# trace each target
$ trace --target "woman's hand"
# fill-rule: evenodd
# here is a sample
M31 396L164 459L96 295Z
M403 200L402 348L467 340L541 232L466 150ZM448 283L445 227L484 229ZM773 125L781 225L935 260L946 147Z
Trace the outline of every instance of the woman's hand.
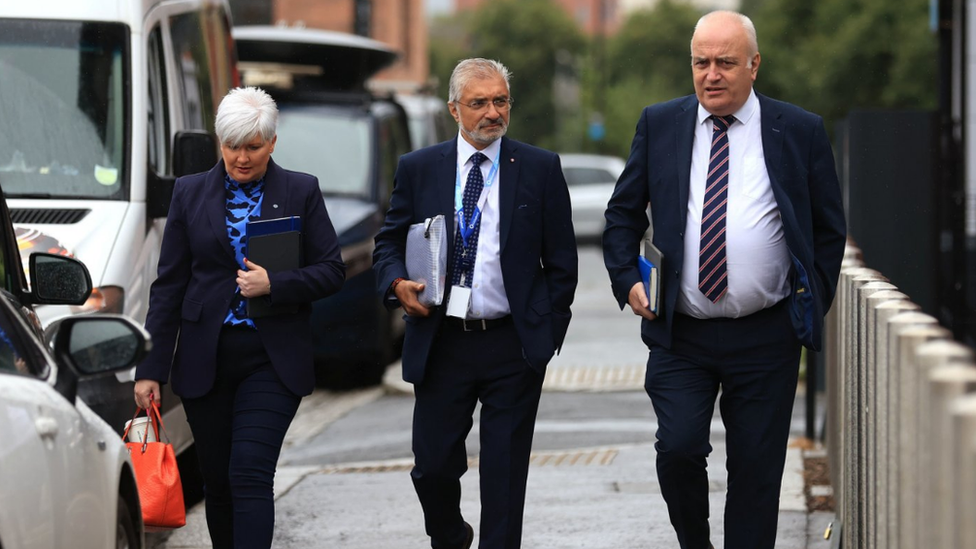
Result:
M271 293L271 286L267 271L262 267L244 258L245 265L248 270L238 270L236 281L241 291L241 295L246 298L258 297L263 295L267 295Z
M135 402L138 407L142 409L146 409L150 407L150 400L152 397L158 404L160 392L160 386L157 381L148 379L136 380L134 391Z

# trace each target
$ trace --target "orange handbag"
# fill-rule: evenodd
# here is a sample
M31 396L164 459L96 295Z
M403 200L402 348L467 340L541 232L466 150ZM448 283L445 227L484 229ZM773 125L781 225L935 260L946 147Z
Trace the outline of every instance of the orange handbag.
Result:
M183 527L186 522L182 486L174 450L170 443L160 442L159 433L161 427L165 435L165 431L156 401L151 400L151 406L146 411L149 421L140 442L126 442L135 473L144 523L146 531L159 531ZM126 441L132 422L129 422L123 434L123 440ZM150 427L155 435L155 441L148 441ZM141 409L137 409L133 419L139 415Z

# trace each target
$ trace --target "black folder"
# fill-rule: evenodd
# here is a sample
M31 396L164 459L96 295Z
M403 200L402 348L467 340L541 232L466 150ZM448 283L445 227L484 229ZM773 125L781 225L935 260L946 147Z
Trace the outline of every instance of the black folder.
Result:
M297 269L303 267L302 238L301 230L290 230L254 235L249 229L247 243L247 259L265 269L270 273ZM294 313L298 311L299 304L272 305L270 296L266 295L255 298L247 298L247 311L249 319L287 313Z

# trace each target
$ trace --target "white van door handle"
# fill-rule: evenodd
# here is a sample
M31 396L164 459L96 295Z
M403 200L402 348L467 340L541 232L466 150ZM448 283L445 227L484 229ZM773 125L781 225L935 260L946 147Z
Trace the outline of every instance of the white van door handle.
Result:
M54 439L58 433L58 423L54 418L48 417L40 417L35 420L35 428L42 439Z

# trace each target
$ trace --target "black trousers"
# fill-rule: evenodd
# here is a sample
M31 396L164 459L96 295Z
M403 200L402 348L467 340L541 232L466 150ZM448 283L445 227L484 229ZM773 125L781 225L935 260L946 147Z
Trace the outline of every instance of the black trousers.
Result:
M283 385L274 371L258 335L253 329L225 327L220 333L216 381L211 391L202 397L182 400L192 432L205 484L205 503L208 526L214 549L248 548L267 549L272 543L275 515L273 493L275 470L285 434L297 411L301 398L293 394Z
M453 549L462 545L466 536L460 511L460 479L467 469L466 437L473 424L473 413L478 400L482 403L480 422L480 459L481 517L479 543L481 549L520 548L525 494L532 439L543 379L523 358L521 346L513 324L508 324L485 332L463 332L459 328L444 325L435 342L422 383L414 387L416 397L413 426L413 448L415 463L411 476L425 515L426 529L434 549Z
M707 456L710 452L709 433L716 398L721 387L720 412L726 431L728 486L725 513L725 549L773 549L778 521L779 497L797 381L800 347L790 323L788 308L782 303L740 319L696 319L678 314L673 320L673 343L670 350L653 345L650 350L645 385L657 415L657 473L681 549L705 549L709 548Z

